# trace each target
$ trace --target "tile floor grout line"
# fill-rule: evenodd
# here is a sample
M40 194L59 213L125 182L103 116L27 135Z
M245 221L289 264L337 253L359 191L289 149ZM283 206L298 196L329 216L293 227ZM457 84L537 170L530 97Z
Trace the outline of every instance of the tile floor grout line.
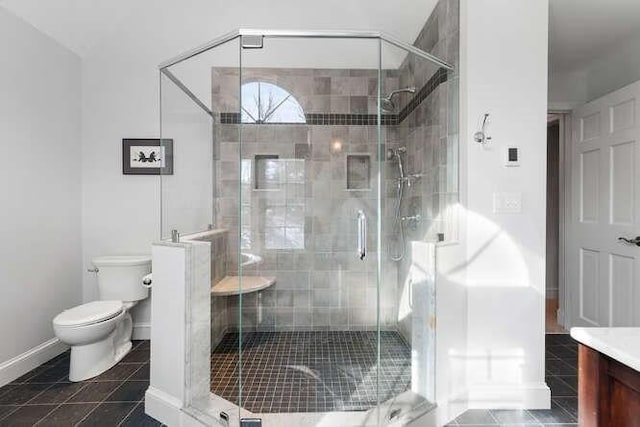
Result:
M92 414L99 407L103 404L107 402L108 397L112 395L125 381L126 383L126 379L121 381L121 384L117 387L110 393L99 403L80 420L73 426L78 426ZM127 378L129 378L138 370L136 370L130 374ZM115 367L117 364L113 366ZM141 367L139 369L143 367L141 365Z
M124 417L118 424L117 427L119 427L123 425L123 424L127 419L135 410L143 401L137 401L139 402L135 402L135 404L132 408Z
M52 388L57 382L56 383L52 383L47 387L46 387L43 389L37 394L30 399L20 405L21 406L25 406L38 397L48 390Z
M101 401L103 402L98 403L82 418L76 423L75 422L74 426L78 426L94 412L105 400Z
M149 381L148 379L136 380L131 380L131 377L144 368L145 365L149 363L150 365L150 360L147 362L141 363L139 368L133 371L127 379L123 381Z
M91 382L90 382L88 383L87 383L81 387L74 393L61 403L53 410L46 415L37 422L34 426L41 422L45 419L52 413L59 408L65 404L71 399L91 384ZM90 402L80 402L77 404L84 403L92 403Z
M570 411L570 409L566 407L561 403L556 400L556 403L563 409L568 412ZM577 397L569 397L572 399L576 399L577 401ZM573 414L570 413L570 414L573 418ZM564 397L565 400L568 397Z
M49 416L52 413L59 408L62 404L58 404L58 405L41 418L33 425L34 427L36 426Z
M43 390L31 399L26 402L20 406L25 407L31 406L29 403L38 397L43 394L48 390L52 389L55 385L63 382L59 380L57 382L53 383L48 387ZM65 403L62 403L55 403L51 404L56 406L33 425L35 426L40 423L52 413ZM72 396L77 393L85 387L83 386L75 393ZM59 362L55 364L54 363L53 367L61 363ZM34 375L28 378L33 378L39 374ZM71 398L70 396L67 400Z
M536 421L546 426L547 425L569 424L574 424L574 423L573 421L568 423L564 422L545 423L538 418L535 414L533 414ZM558 408L567 415L568 415L569 419L574 419L574 416L563 408L562 406L558 405ZM577 419L575 422L576 423L577 423ZM552 399L553 401L553 396Z
M1 421L7 418L21 408L21 406L17 405L5 405L8 406L15 406L15 408L2 416L0 416L0 421Z

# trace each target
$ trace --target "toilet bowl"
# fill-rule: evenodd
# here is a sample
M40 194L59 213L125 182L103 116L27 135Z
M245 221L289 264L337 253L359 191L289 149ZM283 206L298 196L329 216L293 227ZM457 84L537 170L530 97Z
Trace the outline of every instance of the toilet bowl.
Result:
M95 301L80 305L64 311L55 317L52 322L54 331L59 340L71 347L69 381L82 381L99 375L112 367L131 350L132 320L129 310L148 295L148 288L143 283L143 277L150 272L151 262L150 257L126 257L120 256L95 258L93 262L97 269L99 294L107 299Z

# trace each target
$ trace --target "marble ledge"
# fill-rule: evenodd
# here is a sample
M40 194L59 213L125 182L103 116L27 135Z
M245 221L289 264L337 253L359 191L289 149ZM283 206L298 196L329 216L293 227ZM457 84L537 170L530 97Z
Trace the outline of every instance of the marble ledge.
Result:
M201 239L205 237L209 237L214 236L219 234L228 233L229 230L224 228L217 229L213 229L195 233L182 235L179 239L188 241Z

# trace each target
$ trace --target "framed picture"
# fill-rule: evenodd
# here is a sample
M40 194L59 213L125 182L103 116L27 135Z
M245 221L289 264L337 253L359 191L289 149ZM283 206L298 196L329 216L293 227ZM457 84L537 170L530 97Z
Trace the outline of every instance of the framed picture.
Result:
M122 152L122 160L123 174L128 175L173 175L173 139L123 139Z

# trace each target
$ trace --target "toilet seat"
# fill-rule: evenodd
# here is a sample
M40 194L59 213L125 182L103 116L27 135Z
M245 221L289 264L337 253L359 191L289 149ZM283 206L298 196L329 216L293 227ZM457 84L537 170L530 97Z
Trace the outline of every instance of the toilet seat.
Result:
M61 327L74 327L85 326L106 321L115 317L122 313L124 304L120 301L111 301L95 301L80 305L64 311L55 317L53 320L54 325Z

